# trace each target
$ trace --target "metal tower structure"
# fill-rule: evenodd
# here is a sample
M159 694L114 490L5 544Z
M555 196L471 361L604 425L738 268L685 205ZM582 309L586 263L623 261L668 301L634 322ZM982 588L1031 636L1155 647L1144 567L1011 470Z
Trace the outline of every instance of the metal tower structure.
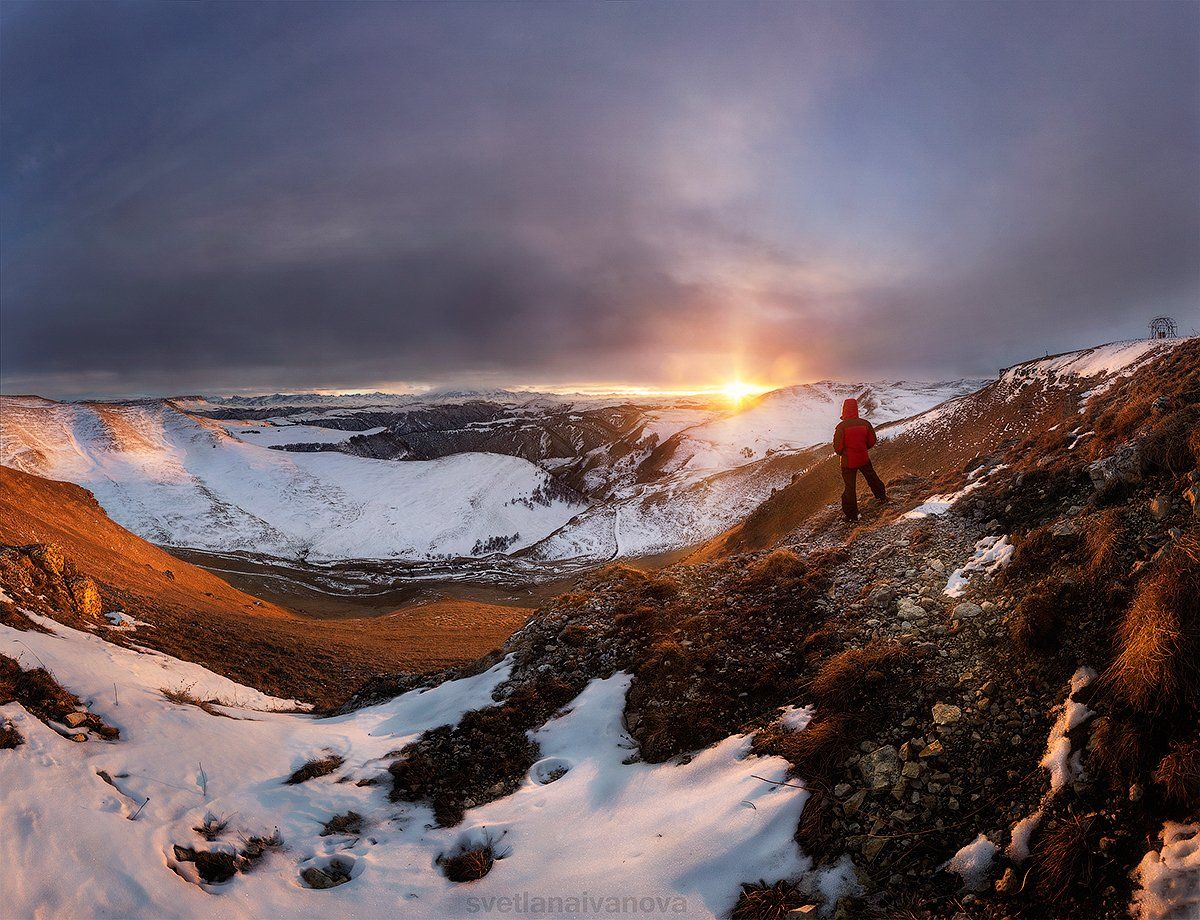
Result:
M1159 316L1152 319L1149 324L1150 338L1159 339L1174 338L1178 335L1176 323L1171 317L1165 316Z

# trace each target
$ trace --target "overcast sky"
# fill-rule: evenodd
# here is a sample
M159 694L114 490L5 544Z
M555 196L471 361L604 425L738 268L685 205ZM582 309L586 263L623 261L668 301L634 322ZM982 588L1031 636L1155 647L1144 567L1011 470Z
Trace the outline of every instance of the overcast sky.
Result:
M989 374L1015 360L1142 334L1151 315L1174 314L1185 330L1200 326L1200 11L1198 3L625 3L198 3L7 3L0 7L0 356L3 391L61 396L396 387L407 384L700 386L737 376L765 383Z

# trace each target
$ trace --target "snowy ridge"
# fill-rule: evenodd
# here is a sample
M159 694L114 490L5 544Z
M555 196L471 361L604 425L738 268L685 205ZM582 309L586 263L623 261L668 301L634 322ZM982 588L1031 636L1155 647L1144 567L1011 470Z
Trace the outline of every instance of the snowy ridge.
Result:
M400 463L365 459L338 453L297 454L275 451L234 438L218 423L190 416L165 403L119 405L6 402L0 421L0 463L50 478L70 481L90 489L114 521L152 542L225 551L235 549L316 560L383 558L421 559L482 554L479 546L499 539L508 549L529 545L562 525L581 507L553 495L548 474L524 459L493 454L462 454L427 462Z

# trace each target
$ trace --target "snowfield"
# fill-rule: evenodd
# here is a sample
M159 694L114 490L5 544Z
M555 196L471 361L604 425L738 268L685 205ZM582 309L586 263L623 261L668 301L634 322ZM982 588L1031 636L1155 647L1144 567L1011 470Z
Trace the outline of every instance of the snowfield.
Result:
M221 424L191 417L160 401L131 405L68 404L9 399L0 418L0 462L47 478L71 481L89 489L116 523L155 543L225 551L241 550L314 560L394 558L412 559L480 555L475 545L493 538L506 538L511 549L532 544L562 525L583 507L557 498L541 498L550 481L548 474L524 459L494 454L465 453L438 460L406 463L365 459L334 452L291 453L248 444L230 435Z
M0 627L0 651L31 668L40 662L122 734L118 742L71 743L14 703L0 708L27 741L0 756L0 865L20 868L5 875L5 912L13 916L231 917L455 917L479 912L489 898L643 898L698 917L724 916L734 907L742 881L791 876L812 870L791 838L808 793L797 785L785 785L786 761L750 756L748 736L733 736L697 755L688 765L625 763L636 750L621 721L629 675L592 681L568 709L534 733L544 755L515 794L468 811L464 822L455 828L436 828L428 806L388 802L388 785L359 786L357 780L384 777L389 755L431 727L456 724L465 712L488 705L510 670L508 658L488 671L338 717L322 718L280 709L293 705L238 685L195 664L113 645L39 617L52 635ZM270 834L277 827L285 844L252 869L221 884L201 884L192 863L176 860L174 845L233 852L243 836ZM478 842L491 842L499 858L486 878L469 884L452 884L437 867L437 857ZM327 891L306 887L300 873L336 858L350 866L351 881ZM283 782L300 764L329 750L345 758L336 773L291 786ZM220 716L166 700L160 690L184 688L198 697L227 701ZM366 819L360 834L320 836L324 821L353 809ZM838 893L853 877L837 868L809 874L812 888ZM208 844L192 830L210 814L230 824L217 840Z

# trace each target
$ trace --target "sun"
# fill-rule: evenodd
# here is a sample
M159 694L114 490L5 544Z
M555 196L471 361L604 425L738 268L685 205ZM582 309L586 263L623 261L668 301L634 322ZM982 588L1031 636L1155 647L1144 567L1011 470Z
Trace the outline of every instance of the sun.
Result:
M721 387L720 391L728 400L736 405L748 398L765 392L766 388L744 382L740 380L734 380L726 383Z

